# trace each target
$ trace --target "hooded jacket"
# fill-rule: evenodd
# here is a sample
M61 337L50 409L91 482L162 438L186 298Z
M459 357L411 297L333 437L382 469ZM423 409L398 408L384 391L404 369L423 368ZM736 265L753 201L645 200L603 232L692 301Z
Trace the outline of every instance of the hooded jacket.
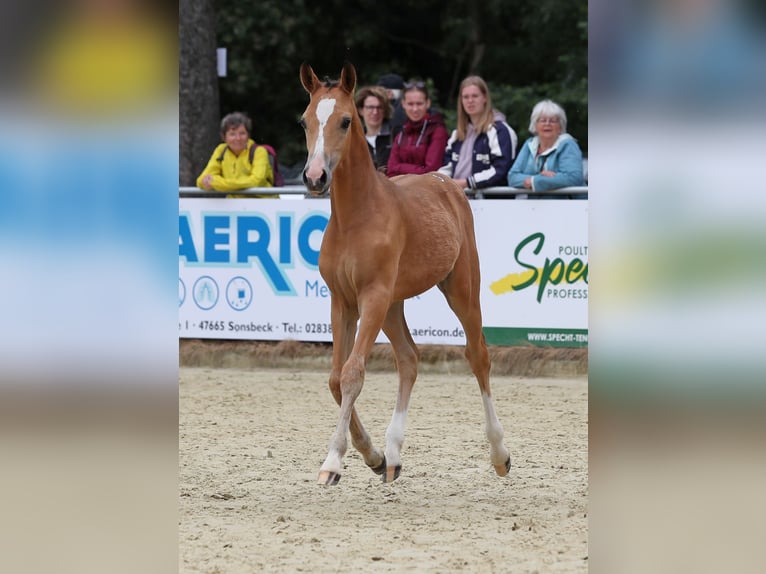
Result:
M576 141L570 134L565 133L560 135L552 147L538 156L539 140L537 136L528 139L523 145L518 158L508 175L508 185L512 187L523 188L526 177L531 177L533 191L543 191L572 186L580 186L584 185L582 153ZM544 176L539 173L544 170L555 172L556 176Z
M486 132L477 134L472 152L471 175L467 178L468 186L473 189L507 185L507 173L514 162L518 140L515 132L505 121L505 116L498 111L494 111L494 122ZM443 160L443 166L438 171L452 178L462 149L463 141L457 139L457 130L454 130L449 138Z
M395 136L388 162L387 174L389 177L404 174L422 174L437 170L441 167L448 136L443 116L437 112L426 114L419 122L412 122L408 118L399 134Z

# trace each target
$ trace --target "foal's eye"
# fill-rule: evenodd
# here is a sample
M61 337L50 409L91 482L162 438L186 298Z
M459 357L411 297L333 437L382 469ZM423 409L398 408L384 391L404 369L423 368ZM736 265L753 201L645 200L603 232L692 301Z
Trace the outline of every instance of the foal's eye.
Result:
M351 123L351 118L347 117L344 117L341 122L341 128L346 131L349 127Z
M306 128L306 123L304 119L302 117L298 123L301 128L305 130Z

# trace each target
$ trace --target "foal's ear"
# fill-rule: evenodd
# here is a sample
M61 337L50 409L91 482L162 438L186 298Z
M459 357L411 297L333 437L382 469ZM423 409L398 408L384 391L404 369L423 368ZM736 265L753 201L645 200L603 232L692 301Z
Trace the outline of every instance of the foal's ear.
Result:
M346 61L342 70L340 80L340 87L349 94L353 94L356 84L356 72L354 66L350 62Z
M315 90L319 88L320 84L320 81L309 64L305 63L301 63L300 72L300 76L301 82L304 88L309 94L313 94Z

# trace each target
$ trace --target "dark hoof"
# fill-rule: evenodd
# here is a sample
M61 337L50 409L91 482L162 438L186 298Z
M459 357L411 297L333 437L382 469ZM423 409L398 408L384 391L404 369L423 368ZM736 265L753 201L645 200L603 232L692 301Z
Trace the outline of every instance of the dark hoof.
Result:
M397 465L396 467L390 467L386 469L386 473L382 475L382 480L384 483L388 483L392 482L397 479L400 475L401 465Z
M321 471L319 475L317 483L321 485L332 486L336 485L340 481L341 475L337 473L325 471Z
M505 476L509 473L511 466L511 460L510 455L504 465L496 465L494 466L497 476Z
M385 472L386 468L386 462L385 455L382 460L381 464L375 467L370 467L372 471L376 474L381 475Z

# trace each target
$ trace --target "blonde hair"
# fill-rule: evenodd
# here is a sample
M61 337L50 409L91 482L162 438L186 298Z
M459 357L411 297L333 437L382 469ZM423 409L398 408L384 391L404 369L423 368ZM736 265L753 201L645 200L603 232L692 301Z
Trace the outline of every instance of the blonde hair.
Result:
M383 109L383 120L386 121L392 117L393 109L390 103L386 89L378 86L366 86L358 89L355 99L355 104L358 110L363 108L365 99L371 96L378 99Z
M494 111L492 107L491 96L486 82L479 76L467 76L461 83L458 91L457 114L457 139L463 141L466 136L468 125L471 121L470 117L465 111L462 104L462 93L465 88L469 86L477 86L481 92L486 98L486 104L478 123L475 127L478 133L482 133L487 132L494 122Z

